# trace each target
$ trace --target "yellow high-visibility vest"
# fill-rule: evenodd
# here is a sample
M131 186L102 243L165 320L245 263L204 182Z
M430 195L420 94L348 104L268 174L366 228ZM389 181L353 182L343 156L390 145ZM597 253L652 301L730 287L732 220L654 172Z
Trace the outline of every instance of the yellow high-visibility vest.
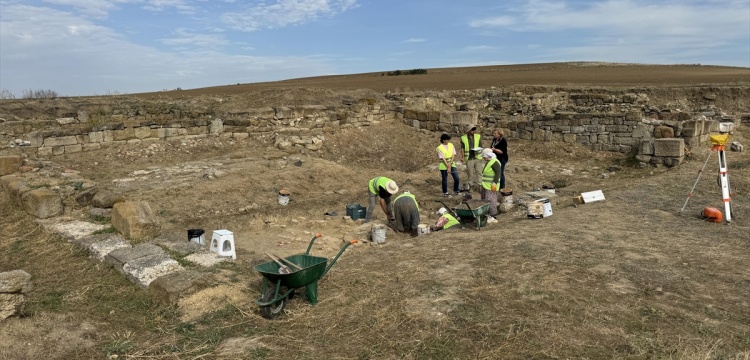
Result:
M368 185L370 193L374 195L380 194L379 193L379 187L387 188L386 187L387 183L392 180L386 177L376 177L369 181L369 185Z
M394 199L394 203L400 199L402 197L409 197L413 199L416 206L417 210L419 210L419 206L417 201L414 195L413 194L404 192L405 193L403 193Z
M497 158L493 158L487 162L483 170L482 177L482 184L483 188L487 190L491 190L491 185L494 179L495 173L492 167L493 164L499 162Z
M451 142L447 144L447 150L442 144L438 146L436 150L441 153L448 163L451 163L453 156L455 152L454 146ZM444 162L440 161L439 166L439 170L447 170L447 168ZM452 164L452 167L455 167L455 164Z
M480 147L480 135L478 134L474 134L474 143L472 147L468 143L468 136L469 135L466 134L462 135L461 140L463 145L464 153L464 161L468 161L469 159L469 150L475 148ZM481 159L481 153L477 152L476 151L475 158L477 159Z

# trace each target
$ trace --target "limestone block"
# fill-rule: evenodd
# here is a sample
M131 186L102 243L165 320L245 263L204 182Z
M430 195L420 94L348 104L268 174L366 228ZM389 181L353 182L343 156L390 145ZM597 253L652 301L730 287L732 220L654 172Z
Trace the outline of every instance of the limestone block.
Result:
M65 146L54 146L50 149L52 149L52 155L56 156L64 154L65 148Z
M672 127L668 126L656 126L654 130L654 137L658 139L659 138L674 138L675 134L674 135L674 130Z
M0 293L26 293L32 289L31 275L23 270L15 270L11 271L0 273Z
M99 261L103 261L107 254L114 250L124 248L128 248L132 246L127 242L122 237L118 235L114 235L109 237L105 240L93 243L89 246L89 250L90 256L98 260Z
M184 268L175 260L165 254L159 255L150 255L130 261L123 266L123 273L133 282L142 287L147 288L153 280L162 276L180 271L184 271Z
M116 203L124 201L124 198L120 195L106 190L102 190L96 192L96 193L91 200L91 204L95 207L102 208L112 208Z
M212 120L210 125L209 128L209 133L212 134L218 134L223 132L223 121L220 119L216 119Z
M64 146L69 145L73 145L78 143L77 136L62 136L60 137L49 137L45 138L43 142L43 146L48 147Z
M130 248L126 248L116 249L108 253L105 257L105 261L113 265L117 269L121 271L124 264L143 257L154 255L166 255L163 249L156 245L147 243L142 243Z
M43 157L47 157L52 155L52 148L50 147L39 147L37 150L37 156Z
M77 153L82 151L82 145L80 144L76 144L72 145L68 145L64 147L64 153Z
M0 321L4 320L11 316L17 315L22 313L25 307L26 301L26 295L18 293L14 294L4 293L0 293Z
M565 133L567 134L563 134L563 141L567 143L574 143L576 140L576 134L570 133Z
M654 153L654 147L652 141L648 140L641 140L638 154L641 155L653 155Z
M135 137L133 128L124 128L126 129L112 131L114 141L120 141L132 139Z
M684 149L685 147L684 140L680 138L660 138L654 140L654 155L658 157L684 157Z
M149 284L148 289L149 292L159 303L168 305L175 304L179 299L183 295L196 292L207 285L207 279L205 275L195 271L188 270L184 271L175 272L158 277Z
M133 129L134 133L134 136L139 139L147 138L151 136L151 131L150 127L137 127Z
M11 174L16 172L23 163L22 157L19 155L0 155L0 176Z
M38 218L44 219L60 215L63 213L63 206L61 196L50 189L36 189L24 193L21 198L24 209L30 214Z
M146 239L158 236L160 231L160 227L157 219L147 202L143 201L126 201L124 202L116 203L113 207L112 217L111 222L115 229L128 238L137 239Z

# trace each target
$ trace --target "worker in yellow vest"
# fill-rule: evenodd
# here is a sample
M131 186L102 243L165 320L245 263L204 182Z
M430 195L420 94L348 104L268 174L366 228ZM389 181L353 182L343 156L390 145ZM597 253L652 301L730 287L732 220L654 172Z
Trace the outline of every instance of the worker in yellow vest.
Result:
M450 228L453 226L460 224L459 220L457 219L451 214L448 211L445 207L441 207L437 212L440 216L435 225L431 227L431 231L438 231Z
M439 160L439 169L441 173L442 183L441 182L443 196L450 197L448 190L448 172L450 172L453 178L453 191L455 195L459 195L459 176L456 164L456 151L454 145L448 141L452 138L447 134L442 134L440 138L441 145L436 148L436 150Z
M368 197L369 203L367 208L364 223L371 221L376 203L380 204L381 208L387 216L388 220L390 221L394 220L391 199L391 195L398 193L398 187L396 182L386 177L377 177L370 180L368 184Z
M467 186L466 190L470 190L473 185L479 186L481 183L481 176L484 163L481 160L480 150L482 150L481 145L481 135L476 133L477 127L473 125L468 125L466 134L462 135L461 140L461 146L464 156L464 161L466 165L467 177Z
M491 148L487 148L481 151L481 157L485 160L485 165L482 172L482 180L481 199L490 201L488 223L495 223L497 222L496 218L498 209L497 193L499 189L499 183L502 170L501 164L494 153Z
M392 225L397 232L411 232L413 236L416 236L418 231L418 226L420 222L419 206L415 196L408 191L405 191L393 200L393 208L395 221Z

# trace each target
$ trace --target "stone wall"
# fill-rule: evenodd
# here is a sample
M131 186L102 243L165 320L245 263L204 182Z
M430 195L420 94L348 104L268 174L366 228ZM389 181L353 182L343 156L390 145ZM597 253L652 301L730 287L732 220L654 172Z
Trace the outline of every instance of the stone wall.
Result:
M316 105L245 108L240 104L227 105L233 99L216 99L208 102L186 101L170 103L137 101L128 98L114 99L105 106L75 99L49 106L45 112L28 113L27 106L9 110L0 104L0 136L0 146L29 146L40 156L67 154L126 144L146 144L165 140L212 136L239 138L271 137L276 147L283 150L305 149L315 151L321 148L326 134L343 128L368 126L382 122L399 121L423 131L460 135L467 124L478 125L484 136L490 136L492 128L502 128L508 138L541 141L579 143L596 150L626 153L645 163L661 164L666 162L653 152L654 140L665 138L682 139L687 150L707 143L709 133L718 130L718 122L733 122L737 127L750 121L747 103L737 100L750 93L748 88L728 88L723 92L713 88L611 90L580 88L521 87L514 88L387 94L381 99L347 100L338 105ZM720 109L716 104L725 104L733 109Z

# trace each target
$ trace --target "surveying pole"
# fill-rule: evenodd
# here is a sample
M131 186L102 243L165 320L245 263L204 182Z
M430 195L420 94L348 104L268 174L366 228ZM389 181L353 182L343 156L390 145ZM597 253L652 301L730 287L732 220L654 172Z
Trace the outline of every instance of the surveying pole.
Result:
M729 133L723 133L718 135L711 135L710 138L712 145L711 151L705 161L685 202L680 212L684 211L690 199L694 195L694 191L700 179L700 177L714 151L718 152L719 166L719 182L722 192L722 200L724 204L726 222L729 223L732 221L731 198L731 193L729 184L728 173L725 151L725 146L729 138Z
M714 135L710 136L712 144L712 151L717 151L719 160L719 177L722 194L722 200L724 204L726 222L730 223L732 220L731 199L731 195L729 183L727 165L725 151L725 145L729 138L729 134L723 134L719 135Z

